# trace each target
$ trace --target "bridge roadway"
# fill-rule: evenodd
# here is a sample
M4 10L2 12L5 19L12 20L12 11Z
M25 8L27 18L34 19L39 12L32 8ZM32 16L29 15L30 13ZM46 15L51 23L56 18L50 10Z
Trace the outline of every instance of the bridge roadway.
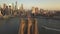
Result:
M43 16L38 16L37 18L36 16L38 23L38 27L37 25L38 29L39 34L60 34L60 20L53 19L49 18L41 17ZM13 17L15 18L4 19L0 19L0 34L18 34L19 29L20 25L19 27L21 20L20 19L22 18L19 17ZM26 19L28 18L23 18ZM26 31L25 34L27 33Z

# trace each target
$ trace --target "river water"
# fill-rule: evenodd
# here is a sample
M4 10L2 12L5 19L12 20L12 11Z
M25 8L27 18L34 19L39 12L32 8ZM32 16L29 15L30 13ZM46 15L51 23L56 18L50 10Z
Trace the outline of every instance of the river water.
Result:
M53 19L47 18L49 19L42 17L37 17L38 27L39 34L60 34L60 20ZM13 17L15 18L5 19L0 19L0 34L18 34L20 22L20 20L21 22L20 17Z

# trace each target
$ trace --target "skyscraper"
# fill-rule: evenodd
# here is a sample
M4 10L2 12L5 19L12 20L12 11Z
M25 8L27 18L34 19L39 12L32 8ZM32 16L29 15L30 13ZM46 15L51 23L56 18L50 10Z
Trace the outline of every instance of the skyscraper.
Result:
M32 13L35 13L35 7L32 7Z
M4 10L6 8L6 4L4 2L3 7Z
M15 10L17 10L17 0L15 3Z
M20 9L22 12L24 10L23 5L22 3Z
M14 3L12 3L12 8L14 11Z
M37 15L38 11L38 7L35 8L35 12Z
M38 11L38 7L32 7L32 13L34 14L38 14L39 10Z
M12 7L13 6L9 5L9 15L13 14L12 13Z

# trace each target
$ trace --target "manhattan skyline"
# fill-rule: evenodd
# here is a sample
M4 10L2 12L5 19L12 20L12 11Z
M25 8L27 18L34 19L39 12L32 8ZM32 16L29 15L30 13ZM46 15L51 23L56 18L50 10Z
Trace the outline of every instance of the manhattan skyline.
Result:
M60 0L5 0L0 0L0 4L7 3L5 4L10 4L14 3L14 5L16 1L17 1L17 3L18 7L22 5L20 4L23 4L24 8L29 8L29 9L34 6L35 7L43 8L43 9L56 10L60 10Z

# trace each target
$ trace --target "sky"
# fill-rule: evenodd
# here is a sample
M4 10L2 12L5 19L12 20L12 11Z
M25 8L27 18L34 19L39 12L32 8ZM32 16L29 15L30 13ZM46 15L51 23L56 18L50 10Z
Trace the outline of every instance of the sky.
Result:
M15 3L17 1L18 2L18 6L21 6L19 5L23 4L24 8L30 8L34 6L37 7L44 9L55 10L60 10L60 0L0 0L0 4L4 3L8 4Z

